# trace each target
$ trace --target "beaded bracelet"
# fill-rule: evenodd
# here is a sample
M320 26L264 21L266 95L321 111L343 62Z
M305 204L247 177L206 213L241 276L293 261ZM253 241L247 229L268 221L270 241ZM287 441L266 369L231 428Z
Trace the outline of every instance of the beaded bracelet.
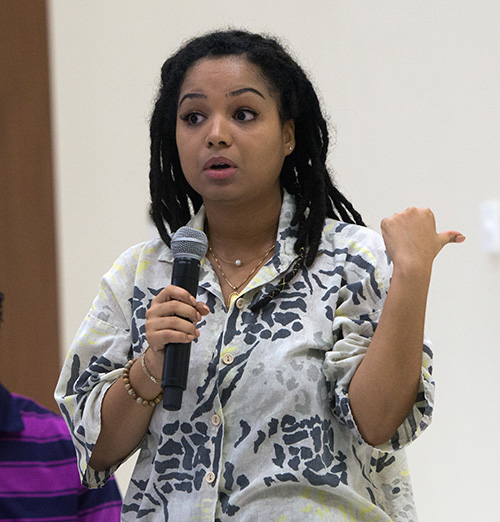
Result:
M138 404L142 404L144 406L149 406L154 407L159 404L163 397L163 390L153 399L147 400L139 396L135 390L132 386L130 382L130 370L133 365L137 360L137 357L127 362L123 370L122 375L125 387L128 393Z
M161 384L161 379L159 379L153 376L149 371L146 365L145 358L146 354L149 349L149 346L144 353L140 356L142 368L144 372L150 379L150 380L156 384Z

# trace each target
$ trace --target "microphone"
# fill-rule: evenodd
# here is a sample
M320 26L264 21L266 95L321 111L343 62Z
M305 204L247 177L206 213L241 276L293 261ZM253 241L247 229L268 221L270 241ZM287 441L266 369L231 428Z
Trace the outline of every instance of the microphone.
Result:
M199 278L199 271L201 259L205 256L208 246L208 241L206 236L202 231L185 226L176 231L171 240L171 248L174 259L171 283L186 290L196 298ZM168 343L165 347L165 353L161 386L164 390L163 403L164 408L170 411L178 411L181 407L183 391L186 389L191 347L191 343Z

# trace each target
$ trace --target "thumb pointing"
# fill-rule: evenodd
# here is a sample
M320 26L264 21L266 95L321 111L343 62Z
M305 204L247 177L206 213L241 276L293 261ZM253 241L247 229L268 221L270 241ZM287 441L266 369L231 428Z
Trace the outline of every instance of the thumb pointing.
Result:
M441 240L443 246L449 243L462 243L465 241L466 237L461 233L457 231L447 231L439 233L438 235Z

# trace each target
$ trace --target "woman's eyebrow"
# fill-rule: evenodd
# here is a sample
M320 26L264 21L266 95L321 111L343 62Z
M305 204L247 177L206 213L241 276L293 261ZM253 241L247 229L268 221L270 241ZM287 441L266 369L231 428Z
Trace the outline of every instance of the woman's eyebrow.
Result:
M203 98L201 99L205 99L208 97L204 94L200 93L186 93L179 102L178 107L182 104L185 99L198 99Z
M238 96L243 94L247 92L251 92L265 99L265 96L261 92L254 88L250 87L243 87L245 88L238 89L229 93L229 96ZM178 107L187 99L206 99L208 95L201 93L188 93L183 96L178 105Z
M254 88L250 87L246 87L230 92L229 95L232 96L238 96L247 92L251 92L256 94L265 99L265 97L261 92Z

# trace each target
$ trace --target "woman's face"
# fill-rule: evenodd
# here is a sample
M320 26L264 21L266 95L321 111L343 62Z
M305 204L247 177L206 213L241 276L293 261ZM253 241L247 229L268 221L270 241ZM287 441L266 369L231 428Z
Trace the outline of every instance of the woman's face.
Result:
M230 56L198 60L188 71L181 87L178 103L176 131L176 140L182 169L189 184L202 196L205 203L214 202L240 203L253 201L257 204L264 202L263 198L280 196L279 177L285 156L289 154L294 145L294 127L292 119L284 124L280 121L277 96L272 94L259 69L242 57Z

